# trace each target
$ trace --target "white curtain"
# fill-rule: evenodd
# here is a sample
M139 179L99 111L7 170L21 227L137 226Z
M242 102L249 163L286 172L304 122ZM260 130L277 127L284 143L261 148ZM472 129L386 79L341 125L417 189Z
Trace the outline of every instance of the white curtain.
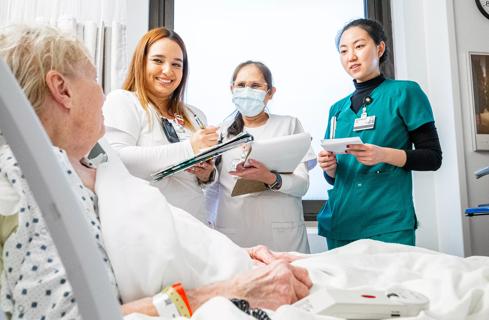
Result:
M15 23L34 24L48 24L57 27L66 32L75 35L84 42L96 66L98 80L106 93L121 87L123 81L127 71L128 60L127 53L126 25L127 15L126 0L0 0L0 27Z

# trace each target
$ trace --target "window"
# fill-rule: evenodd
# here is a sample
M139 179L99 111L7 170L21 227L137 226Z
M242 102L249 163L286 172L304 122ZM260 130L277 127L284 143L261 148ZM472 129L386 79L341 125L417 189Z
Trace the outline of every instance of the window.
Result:
M231 101L230 82L232 73L236 65L249 59L261 61L271 69L277 91L269 106L270 113L291 115L299 118L306 131L310 132L314 139L312 143L316 153L320 150L319 145L326 129L329 107L336 101L353 91L352 81L342 68L335 45L335 37L339 29L350 20L364 16L364 0L327 1L321 0L294 1L290 0L254 0L240 1L218 0L187 0L175 1L174 28L186 42L189 58L189 78L186 101L204 111L210 124L219 124L235 110ZM310 188L304 199L314 200L327 199L326 189L329 188L323 178L321 169L317 166L310 174Z

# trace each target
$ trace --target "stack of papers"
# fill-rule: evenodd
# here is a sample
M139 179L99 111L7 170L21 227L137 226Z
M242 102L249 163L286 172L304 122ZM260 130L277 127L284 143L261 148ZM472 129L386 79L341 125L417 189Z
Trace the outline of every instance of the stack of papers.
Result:
M349 137L347 138L327 139L321 140L321 146L322 146L324 150L328 151L333 152L336 154L345 154L348 145L357 144L363 144L362 140L358 137Z
M298 165L303 159L310 147L311 141L311 137L309 133L301 133L291 135L278 137L259 141L254 141L251 145L250 152L247 157L246 162L250 159L256 160L264 164L269 170L281 173L292 173Z

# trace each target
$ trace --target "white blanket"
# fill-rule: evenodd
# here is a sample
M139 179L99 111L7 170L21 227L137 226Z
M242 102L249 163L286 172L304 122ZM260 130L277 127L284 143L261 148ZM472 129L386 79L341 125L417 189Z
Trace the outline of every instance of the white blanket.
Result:
M400 284L406 288L420 292L430 299L430 306L428 311L420 313L418 317L409 319L438 319L449 320L476 319L485 320L489 319L489 257L478 257L462 258L448 255L420 248L385 243L369 240L361 240L344 247L302 260L295 263L308 269L311 277L316 286L313 290L326 286L341 288L367 288L384 290L395 284ZM239 320L238 312L229 307L230 303L224 298L216 298L203 305L195 314L193 319L233 319L234 313ZM296 319L307 320L334 319L329 317L322 317L308 314L292 306L282 306L271 316L275 320L289 320Z
M109 152L109 162L98 166L96 188L99 199L99 209L104 240L124 302L156 294L163 286L180 280L186 288L193 288L207 283L230 278L235 274L251 267L251 262L245 251L233 244L228 238L204 225L190 215L169 205L161 193L146 182L130 175L117 157L104 144L104 149ZM451 320L472 319L489 319L489 257L460 258L420 248L385 243L369 240L361 240L344 247L296 261L295 265L307 267L314 284L313 291L326 286L341 288L366 288L382 290L397 284L422 293L430 299L430 307L427 312L423 312L415 319L444 319ZM193 319L251 319L232 305L227 299L217 297L207 302L194 314ZM292 306L283 306L272 315L275 320L299 319L303 320L330 319L306 313ZM143 316L132 315L126 319L149 319Z
M294 263L308 269L315 285L312 290L325 286L341 288L367 288L383 290L395 284L400 284L406 288L420 292L430 299L429 311L422 312L414 319L473 320L489 320L489 257L477 257L461 258L424 249L369 240L361 240L347 246L301 260ZM197 310L192 319L252 319L237 309L226 298L218 297L207 302ZM273 320L315 320L336 318L312 315L291 306L283 306L274 313L270 313ZM133 315L127 319L147 319L137 315Z
M97 167L96 190L98 197L99 212L104 243L114 271L121 296L124 302L155 295L165 286L181 281L185 288L199 287L205 284L227 279L239 272L251 268L251 260L245 251L222 234L208 227L183 210L170 206L160 191L145 181L130 175L120 160L106 144L102 145L108 154L109 161L101 164Z

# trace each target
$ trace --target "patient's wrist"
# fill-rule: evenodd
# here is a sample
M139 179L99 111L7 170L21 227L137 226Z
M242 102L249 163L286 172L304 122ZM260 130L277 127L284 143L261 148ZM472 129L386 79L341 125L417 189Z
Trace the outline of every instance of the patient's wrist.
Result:
M237 291L237 285L236 281L232 280L227 280L207 285L203 287L192 289L186 291L187 297L191 308L193 312L206 302L216 296L221 296L226 298L243 297Z
M190 318L192 315L192 310L189 303L186 293L181 283L176 283L171 286L166 287L159 293L152 298L152 302L157 312L160 317L169 318L176 318L180 316Z
M157 310L152 302L152 298L150 297L146 297L148 298L145 298L130 302L125 304L121 306L122 314L124 315L128 315L132 313L139 313L154 317L158 316Z

